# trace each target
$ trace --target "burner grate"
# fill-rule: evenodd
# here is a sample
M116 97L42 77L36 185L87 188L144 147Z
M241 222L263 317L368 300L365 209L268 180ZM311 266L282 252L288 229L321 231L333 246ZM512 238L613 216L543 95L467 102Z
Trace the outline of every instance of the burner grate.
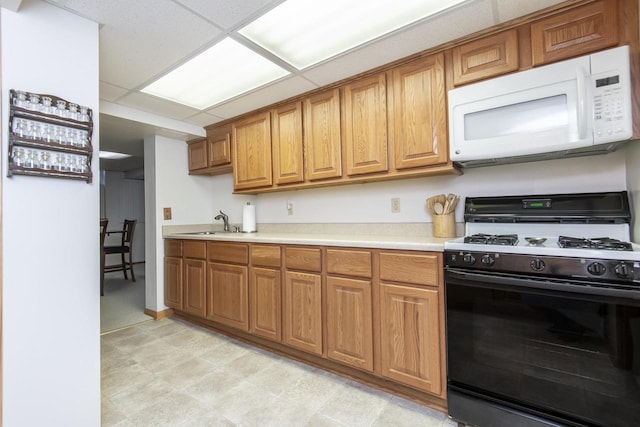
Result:
M588 238L581 238L562 236L558 236L558 245L562 248L578 248L591 249L606 250L629 251L633 251L631 243L622 241L616 239L605 237L586 239Z
M518 241L518 234L499 234L501 235L479 233L464 237L464 243L481 244L494 245L513 246L517 245Z

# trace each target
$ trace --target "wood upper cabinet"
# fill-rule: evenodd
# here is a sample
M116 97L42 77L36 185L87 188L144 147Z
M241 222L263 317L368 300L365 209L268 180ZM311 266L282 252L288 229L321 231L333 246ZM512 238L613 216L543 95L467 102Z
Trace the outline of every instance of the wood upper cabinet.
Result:
M234 184L234 190L239 190L271 186L273 182L272 177L271 123L269 111L253 115L237 122L232 123L232 156Z
M455 86L512 72L519 70L518 33L516 29L513 29L463 44L452 49L453 69L453 82Z
M208 168L207 157L207 143L206 138L197 138L187 142L188 156L188 168L190 172L196 171L202 169Z
M445 82L444 55L440 53L397 67L391 72L393 88L391 104L390 119L393 127L392 142L395 158L395 168L399 170L404 169L430 166L447 162L448 158L446 92Z
M298 101L275 109L271 111L272 131L273 179L275 184L288 184L304 181L304 173L302 121L302 102Z
M200 174L213 175L230 172L232 168L231 163L231 130L230 125L224 125L217 127L207 127L207 137L195 139L187 142L188 146L188 161L190 174Z
M347 175L357 175L388 171L387 141L386 77L384 73L363 78L343 86L343 105L344 131L343 140Z
M164 300L167 307L173 308L179 310L183 310L183 292L182 245L182 241L167 239L165 243L164 274Z
M310 181L331 178L337 178L342 176L342 144L340 126L340 92L337 88L310 96L305 98L303 107L304 117L304 151L306 176Z
M251 262L249 286L250 290L250 332L257 335L276 341L280 341L282 336L281 317L282 317L281 304L282 287L281 282L281 249L279 245L273 245L251 244Z
M249 331L248 300L248 246L244 244L213 242L209 242L207 248L208 261L207 266L207 306L206 317L217 322L246 331Z
M207 129L207 150L208 166L216 166L231 165L231 125L225 125L219 127Z
M618 45L617 1L599 1L570 10L535 22L531 24L532 62L535 66L590 53Z

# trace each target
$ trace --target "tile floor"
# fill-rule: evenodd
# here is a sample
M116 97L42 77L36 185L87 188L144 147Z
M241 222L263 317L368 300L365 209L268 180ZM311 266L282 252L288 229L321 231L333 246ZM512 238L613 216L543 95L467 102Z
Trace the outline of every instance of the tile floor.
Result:
M102 336L102 425L122 427L137 426L242 426L377 427L390 426L453 427L457 425L442 413L337 376L250 346L179 319L170 318L146 322Z

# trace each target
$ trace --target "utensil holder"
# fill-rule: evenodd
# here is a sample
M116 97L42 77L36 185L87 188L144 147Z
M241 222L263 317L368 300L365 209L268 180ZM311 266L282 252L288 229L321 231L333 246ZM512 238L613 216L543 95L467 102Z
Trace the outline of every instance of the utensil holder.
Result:
M454 212L449 214L439 215L433 215L433 237L456 237L456 229L455 216Z

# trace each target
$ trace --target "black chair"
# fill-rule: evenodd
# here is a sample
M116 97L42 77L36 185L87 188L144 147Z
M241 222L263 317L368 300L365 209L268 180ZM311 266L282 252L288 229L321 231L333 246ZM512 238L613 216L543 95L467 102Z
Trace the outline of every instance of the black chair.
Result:
M106 218L101 218L100 221L100 275L101 273L100 282L100 295L103 296L104 294L104 277L105 255L104 244L107 231L108 219Z
M121 245L117 246L104 246L104 251L106 255L117 254L121 254L121 263L107 266L104 266L104 272L123 271L125 280L128 280L127 270L131 272L132 281L135 282L135 277L133 267L132 255L133 249L133 237L137 220L124 220L123 231L110 231L106 234L122 233ZM128 261L125 259L125 255L128 255Z

